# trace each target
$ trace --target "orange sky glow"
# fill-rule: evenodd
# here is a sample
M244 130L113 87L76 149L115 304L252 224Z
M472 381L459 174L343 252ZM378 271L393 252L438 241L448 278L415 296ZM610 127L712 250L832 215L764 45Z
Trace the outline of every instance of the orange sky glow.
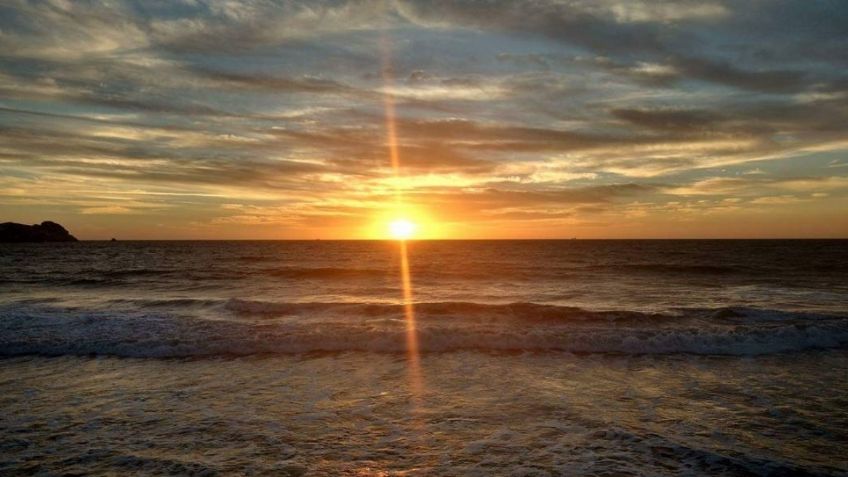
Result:
M848 237L848 88L841 22L811 10L801 16L760 4L709 2L690 8L680 2L512 2L506 6L400 0L391 2L293 2L270 9L247 1L238 12L217 2L183 6L121 2L102 7L77 2L16 4L0 21L0 188L0 221L59 221L81 239L392 239L391 223L403 218L414 225L414 239L765 238ZM816 54L797 50L799 44L817 44Z

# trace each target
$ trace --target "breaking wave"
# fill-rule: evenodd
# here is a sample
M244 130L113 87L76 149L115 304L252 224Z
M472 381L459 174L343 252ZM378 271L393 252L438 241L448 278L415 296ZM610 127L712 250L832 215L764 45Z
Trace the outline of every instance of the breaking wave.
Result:
M406 327L402 305L353 303L279 303L232 299L215 303L165 299L139 308L147 312L123 313L60 308L49 304L20 304L0 307L0 355L109 355L127 357L162 358L359 351L397 353L406 352ZM741 308L685 309L670 314L654 314L631 311L592 311L576 308L528 303L492 304L448 302L416 304L416 325L420 351L445 352L460 350L640 354L756 355L844 347L848 344L848 317ZM223 315L212 319L164 311L172 306L218 307Z

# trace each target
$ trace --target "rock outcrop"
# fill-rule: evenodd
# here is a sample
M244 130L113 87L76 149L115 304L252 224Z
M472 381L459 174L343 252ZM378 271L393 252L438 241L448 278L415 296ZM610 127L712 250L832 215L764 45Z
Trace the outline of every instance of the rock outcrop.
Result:
M73 242L78 240L72 235L62 226L54 222L49 221L45 221L40 224L30 225L8 222L0 224L0 242Z

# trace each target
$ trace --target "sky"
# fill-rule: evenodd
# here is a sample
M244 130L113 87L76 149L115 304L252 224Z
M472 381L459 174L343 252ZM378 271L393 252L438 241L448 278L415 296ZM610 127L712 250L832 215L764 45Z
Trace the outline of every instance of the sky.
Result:
M385 224L400 216L417 223L418 238L695 238L848 237L848 1L796 1L486 0L274 1L256 0L35 1L7 0L0 3L0 220L33 223L54 219L82 239L346 239L385 238ZM397 153L398 168L392 168L391 145Z

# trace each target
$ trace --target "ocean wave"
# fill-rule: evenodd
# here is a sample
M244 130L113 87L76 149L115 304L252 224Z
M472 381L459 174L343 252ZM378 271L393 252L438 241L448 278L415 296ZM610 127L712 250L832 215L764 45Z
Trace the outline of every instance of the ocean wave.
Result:
M676 315L627 311L591 311L575 307L520 302L501 304L486 304L470 302L419 302L413 304L414 315L420 320L435 321L447 319L460 320L464 322L489 322L512 321L546 323L592 321L623 321L630 320L645 323L680 318ZM270 317L298 316L311 318L333 316L344 316L353 319L357 317L402 317L406 311L406 306L398 303L344 303L340 302L326 303L273 302L257 300L234 299L226 300L224 308L238 315L245 316ZM695 310L688 310L689 313L696 314Z
M83 271L83 273L90 273L107 277L125 277L148 276L159 276L185 272L172 269L139 268L138 268L134 269L102 270Z
M679 315L654 315L635 312L594 312L580 309L531 304L488 305L469 303L417 304L416 309L416 334L421 352L445 352L461 350L639 354L757 355L843 347L848 345L848 317L800 315L786 312L759 310L759 315L745 309L689 310ZM322 320L297 319L283 320L230 320L151 314L112 314L48 307L6 307L0 310L0 355L104 355L157 358L361 351L403 354L407 349L407 323L398 305L350 304L264 304L260 306L293 307L301 311L308 308ZM255 302L230 301L228 307L259 307ZM333 313L318 313L330 309Z
M282 267L280 268L272 268L265 271L266 274L272 276L280 278L303 279L344 279L359 278L380 277L389 275L393 272L389 270L349 268L325 267Z
M704 275L724 275L748 273L756 270L746 266L737 265L693 264L670 263L660 262L648 262L644 263L615 263L601 264L579 265L565 269L572 272L608 272L617 273L626 272L646 274L658 274L691 275L695 276Z
M656 273L697 274L721 275L725 274L740 273L746 271L746 268L735 266L711 265L700 264L696 265L656 263L647 263L645 264L623 264L615 266L615 268L627 270Z
M576 307L526 302L500 303L484 303L452 301L448 302L417 302L413 304L414 313L420 319L456 319L464 321L514 321L530 323L546 323L613 322L655 326L662 323L674 325L685 321L702 320L726 324L751 324L762 322L827 319L833 316L813 313L740 307L702 308L679 308L670 313L653 313L641 311L617 310L589 310ZM272 317L296 316L300 317L343 316L353 319L359 317L402 316L407 307L400 303L312 302L282 302L231 298L222 303L224 309L241 316Z
M221 300L213 299L183 298L163 299L127 299L121 298L119 299L110 299L106 303L117 305L130 305L144 309L151 309L158 308L173 309L199 307L213 307L221 304Z

